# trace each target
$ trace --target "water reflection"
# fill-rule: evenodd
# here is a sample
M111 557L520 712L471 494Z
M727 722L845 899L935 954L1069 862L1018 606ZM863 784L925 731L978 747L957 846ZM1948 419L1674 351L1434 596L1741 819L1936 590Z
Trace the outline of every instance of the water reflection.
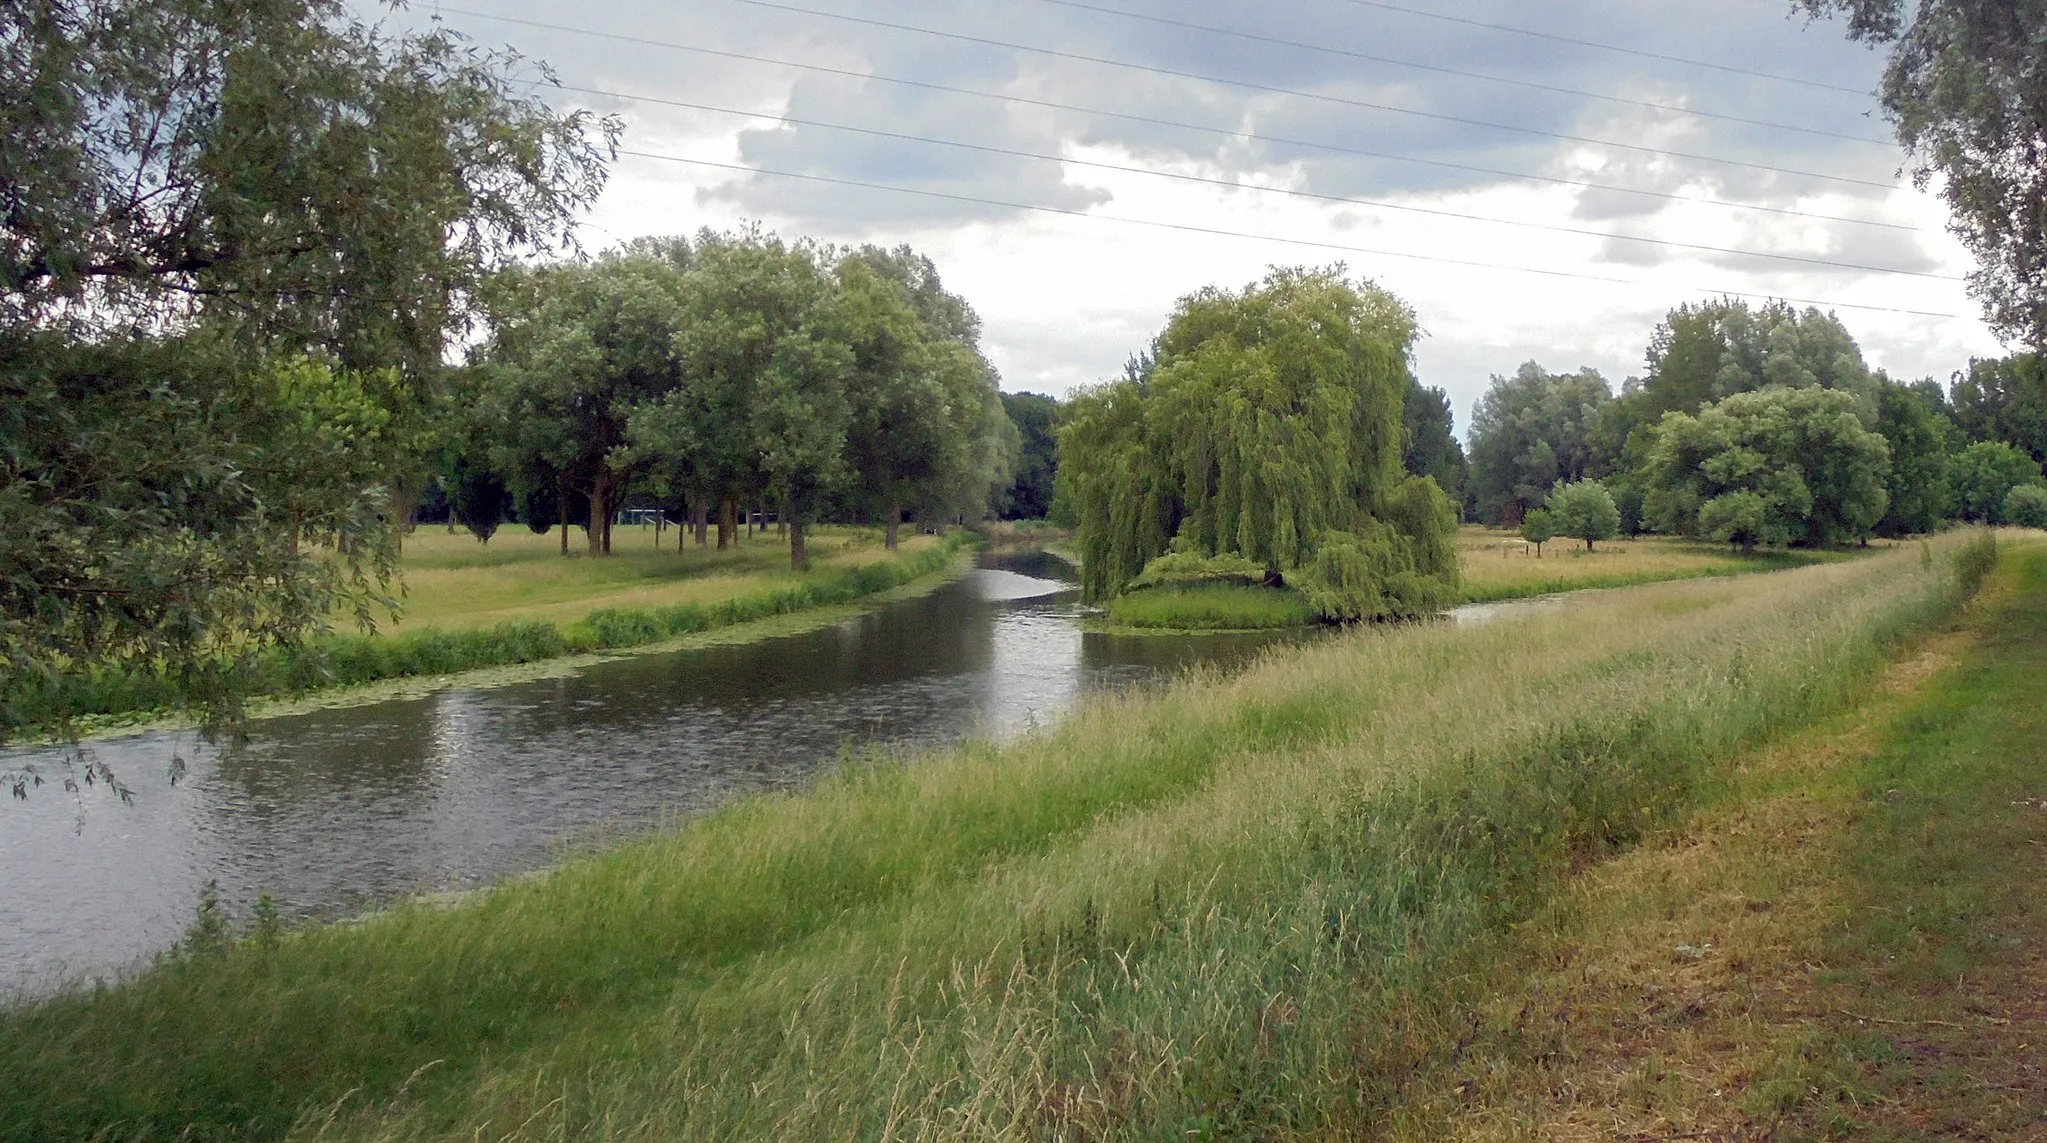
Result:
M753 791L802 785L849 746L930 747L976 734L1009 735L1056 718L1090 689L1133 684L1193 663L1238 664L1272 642L1272 636L1118 637L1083 631L1069 566L1035 553L990 558L964 581L826 629L767 642L613 661L564 677L492 689L453 689L418 698L264 720L242 745L216 752L179 735L143 735L95 747L137 790L133 807L44 793L0 812L0 987L44 987L52 978L118 970L174 940L191 917L201 884L215 878L229 907L242 912L266 890L288 917L335 916L410 892L472 886L558 860L565 848L650 827ZM160 777L174 750L190 759L188 780L173 788ZM16 752L6 765L29 761L53 771L55 753Z

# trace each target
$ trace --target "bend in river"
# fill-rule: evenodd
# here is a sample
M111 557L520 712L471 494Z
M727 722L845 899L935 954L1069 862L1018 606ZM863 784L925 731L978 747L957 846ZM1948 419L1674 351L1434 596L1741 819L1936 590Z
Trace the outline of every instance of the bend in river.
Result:
M231 915L245 916L259 893L270 893L287 919L337 917L417 892L474 887L553 863L576 846L636 833L755 791L803 785L850 746L931 747L975 735L1007 736L1062 715L1090 690L1134 684L1199 662L1233 667L1285 635L1121 636L1083 631L1070 567L1043 553L989 555L963 580L824 629L755 643L614 660L559 678L486 689L456 687L426 696L261 720L242 745L213 750L186 734L152 733L90 745L136 793L125 807L93 789L76 799L51 784L0 812L0 991L31 991L132 966L175 941L193 918L202 886L214 880ZM63 772L60 751L10 751L0 770L31 762L48 776ZM189 760L187 778L173 787L164 775L174 753Z

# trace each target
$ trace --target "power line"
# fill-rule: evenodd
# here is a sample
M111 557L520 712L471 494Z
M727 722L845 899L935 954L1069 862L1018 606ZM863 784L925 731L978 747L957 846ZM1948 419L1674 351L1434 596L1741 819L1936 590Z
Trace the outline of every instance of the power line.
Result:
M1959 276L1875 266L1812 256L1758 251L1623 234L1589 228L1502 218L1472 213L1278 187L1245 184L1226 179L1110 163L941 138L687 101L564 85L564 90L742 117L756 118L903 141L940 145L983 153L1088 167L1117 172L1152 176L1230 189L1255 191L1329 203L1370 207L1462 221L1468 221L1708 253L1750 257L1838 269L1948 281L1963 281Z
M810 63L437 5L440 13L497 21L525 27L848 78L1045 109L1100 116L1131 122L1340 154L1541 183L1610 192L1690 204L1702 203L1783 216L1918 232L1912 225L1728 200L1708 200L1677 193L1482 166L1217 127L1005 93L998 93Z
M1794 176L1888 190L1895 189L1895 184L1668 149L1400 107L1341 96L1317 93L1042 47L811 8L769 0L731 0L747 6L922 35L954 41L1215 84L1345 106L1497 130Z
M1197 234L1244 239L1380 257L1396 258L1464 267L1620 285L1665 287L1660 283L1566 271L1394 251L1316 240L1250 233L1193 224L1098 214L1088 211L813 174L786 171L621 148L620 155L747 174L765 175L838 186L860 188L959 202ZM1810 299L1723 289L1702 289L1695 292L1736 297L1779 300L1792 303L1941 319L1957 319L1956 314L1854 303Z
M1256 33L1095 5L1077 0L1040 0L1047 4L1137 21L1289 48L1541 91L1702 118L1886 147L1896 147L1892 140L1702 110L1657 101L1625 97L1401 59L1322 44L1287 39Z
M1596 41L1410 7L1378 0L1345 0L1354 5L1534 38L1734 74L1867 97L1870 93L1866 90L1814 80L1604 43Z

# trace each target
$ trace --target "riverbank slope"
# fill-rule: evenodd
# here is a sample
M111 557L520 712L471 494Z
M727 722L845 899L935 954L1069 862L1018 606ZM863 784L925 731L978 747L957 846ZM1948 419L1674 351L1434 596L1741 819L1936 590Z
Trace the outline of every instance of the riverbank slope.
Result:
M1960 534L1916 550L1766 576L1655 585L1482 627L1368 629L1273 658L1233 679L1190 678L1154 696L1114 696L1010 745L975 745L908 764L870 759L801 796L758 797L684 829L446 909L404 908L353 927L256 934L233 946L201 931L184 954L118 987L60 997L0 1016L0 1086L11 1092L0 1134L46 1139L143 1132L384 1139L454 1136L672 1138L885 1136L915 1129L927 1137L1233 1135L1340 1130L1379 1117L1407 1086L1420 1025L1402 1015L1401 999L1451 970L1462 951L1532 914L1558 880L1665 828L1719 788L1734 758L1855 700L1899 644L1951 612L1995 557Z
M789 572L786 553L764 537L730 552L625 550L608 559L563 558L528 533L493 550L465 536L430 534L411 539L404 573L409 598L401 616L376 633L338 633L265 655L257 664L247 692L269 713L447 685L453 677L484 684L569 669L595 655L676 649L720 632L719 638L768 638L803 628L802 622L764 623L808 613L824 622L844 617L847 604L877 601L922 580L933 586L959 567L961 550L978 541L968 532L910 538L897 553L884 550L878 531L821 528L811 572ZM71 730L87 737L175 723L182 696L175 678L122 671L81 679L25 680L5 705L17 731L68 721Z

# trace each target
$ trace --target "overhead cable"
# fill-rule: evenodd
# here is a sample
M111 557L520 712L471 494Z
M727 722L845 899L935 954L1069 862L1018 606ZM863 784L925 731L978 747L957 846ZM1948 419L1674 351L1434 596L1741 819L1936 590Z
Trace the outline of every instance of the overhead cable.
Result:
M1554 33L1459 16L1377 0L1345 0L1351 4L1423 18L1611 52L1813 88L1863 96L1871 94L1866 90L1805 78L1774 73L1617 45Z
M1344 96L1302 90L1026 44L807 7L771 0L730 0L746 6L909 33L959 42L1231 87L1354 108L1529 135L1811 179L1887 190L1895 188L1895 181L1881 181L1809 171L1744 160L1686 152L1615 140L1503 123L1410 108Z
M1960 276L1847 262L1823 257L1752 250L1616 233L1597 229L1506 218L1445 209L1241 182L1228 179L1153 169L886 130L666 98L563 85L563 90L742 117L756 118L903 141L944 146L963 150L1163 178L1242 191L1253 191L1341 205L1361 206L1462 221L1477 222L1706 253L1750 257L1837 269L1960 282Z
M1194 224L1102 214L1090 211L894 185L621 148L620 155L753 175L764 175L837 186L850 187L1084 219L1100 222L1297 246L1332 251L1489 270L1638 287L1670 288L1664 284L1642 280L1388 250L1318 240L1252 233ZM1725 289L1697 289L1701 293L1940 319L1956 319L1957 314L1850 302L1829 301Z
M786 59L438 5L439 13L491 20L531 28L764 65L1058 111L1092 115L1243 140L1540 183L1588 189L1691 204L1703 203L1782 216L1917 232L1915 225L1722 199L1703 199L1692 195L1476 165L1213 126L1017 95L987 91Z
M1077 0L1039 0L1047 4L1153 24L1304 51L1612 103L1670 113L1891 148L1898 146L1893 140L1697 109L1675 104L1608 94L1379 55L1330 45L1281 38L1258 33L1108 7Z

